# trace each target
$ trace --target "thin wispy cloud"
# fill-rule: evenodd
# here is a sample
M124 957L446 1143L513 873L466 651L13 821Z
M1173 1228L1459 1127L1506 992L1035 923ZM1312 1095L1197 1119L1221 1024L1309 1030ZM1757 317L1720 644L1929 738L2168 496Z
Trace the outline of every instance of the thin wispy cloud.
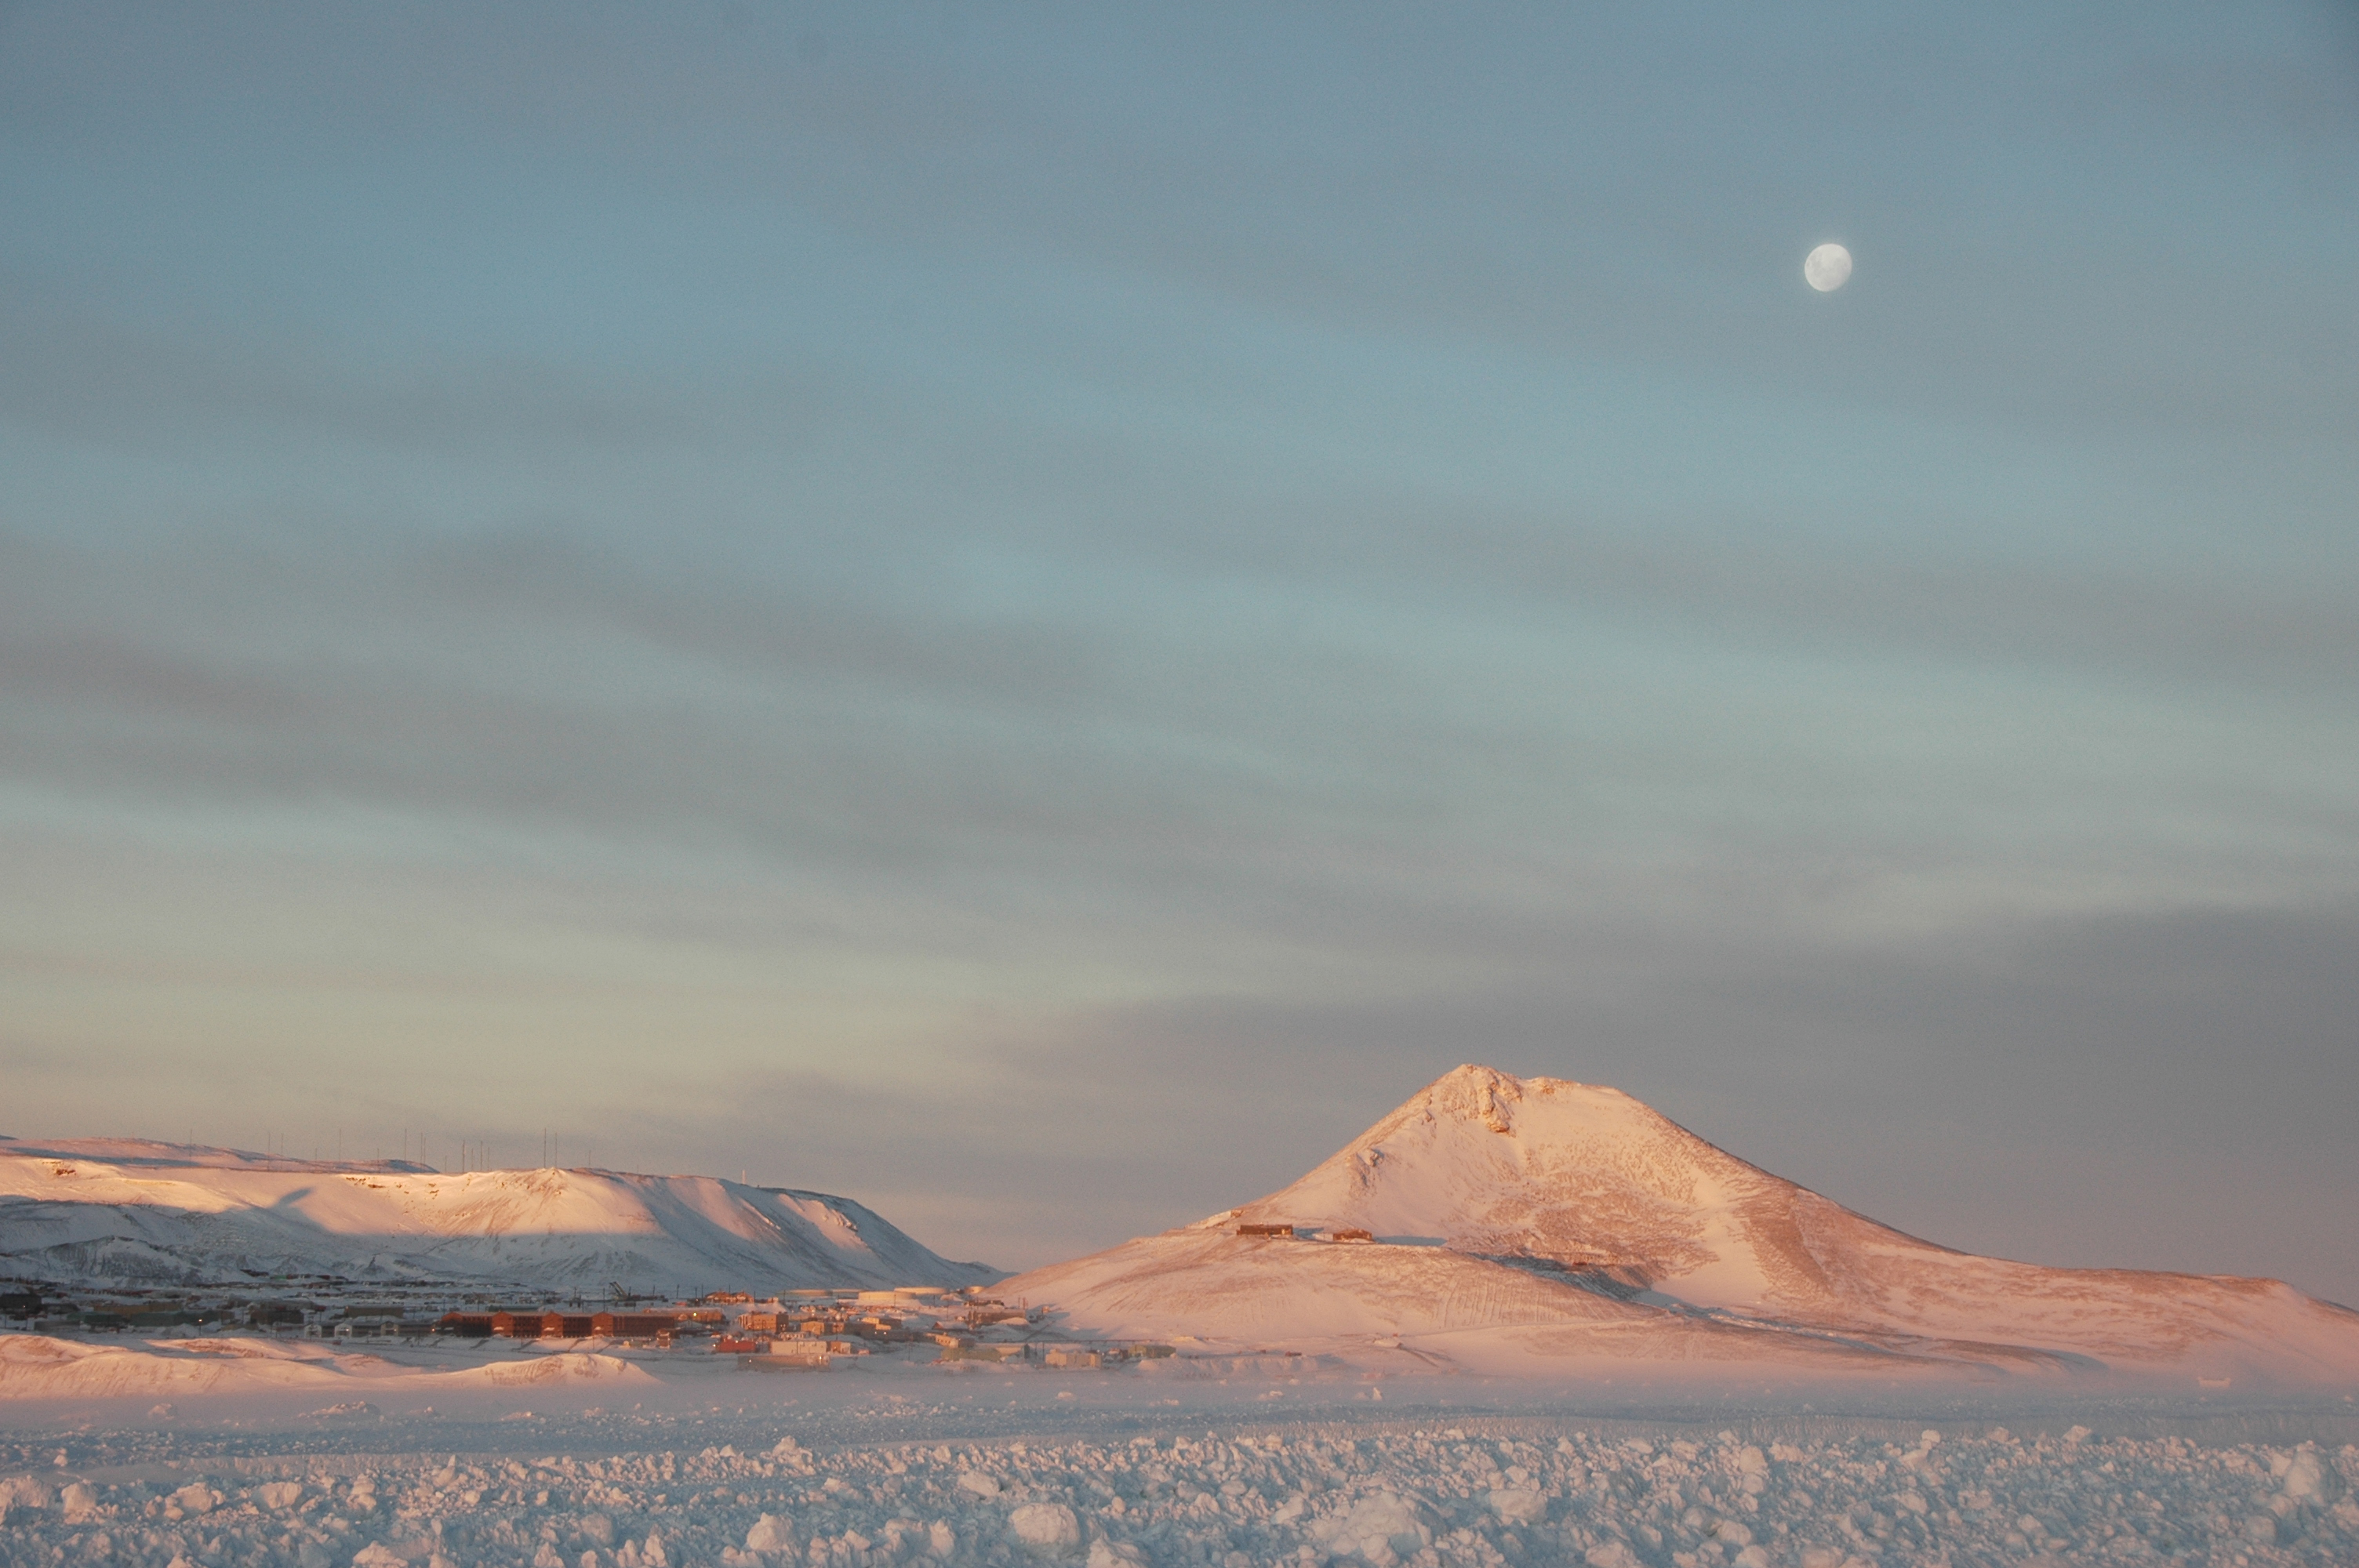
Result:
M147 1132L252 1144L291 1127L486 1139L514 1153L563 1123L611 1159L848 1188L945 1249L1015 1265L1190 1217L1278 1184L1435 1073L1465 1060L1617 1083L1736 1149L1942 1240L2045 1257L2260 1270L2359 1295L2343 1141L2316 1108L2352 1099L2342 952L2359 892L2354 547L2359 39L2340 10L2291 4L2227 20L2195 7L2071 16L1192 14L522 7L495 15L13 6L1 18L0 499L0 1044L14 1133ZM1858 262L1839 295L1804 287L1801 256L1837 238Z

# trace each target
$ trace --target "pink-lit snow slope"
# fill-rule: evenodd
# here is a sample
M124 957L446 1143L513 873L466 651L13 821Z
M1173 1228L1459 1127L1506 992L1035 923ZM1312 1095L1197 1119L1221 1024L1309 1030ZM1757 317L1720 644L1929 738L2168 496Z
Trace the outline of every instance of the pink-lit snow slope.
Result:
M505 1170L453 1174L393 1162L299 1162L220 1150L125 1140L0 1141L0 1275L62 1281L211 1282L273 1276L332 1276L353 1280L444 1279L602 1290L611 1282L665 1291L729 1287L753 1290L982 1282L996 1276L985 1266L943 1260L864 1206L846 1198L690 1176L653 1176L589 1169Z
M1291 1186L1195 1226L1019 1276L1005 1288L1060 1310L1071 1326L1123 1336L1180 1336L1272 1347L1346 1351L1393 1341L1437 1364L1539 1369L1636 1359L1705 1371L1742 1362L1797 1375L2133 1376L2186 1382L2359 1385L2359 1315L2268 1280L2035 1266L1956 1252L1895 1231L1729 1154L1617 1090L1465 1065L1443 1076ZM1238 1236L1239 1225L1292 1225L1302 1238ZM1340 1230L1367 1230L1374 1242L1311 1240Z
M0 1401L103 1398L196 1397L292 1391L375 1393L620 1385L653 1386L654 1380L644 1369L613 1355L575 1351L551 1353L452 1369L406 1367L372 1355L336 1352L310 1342L255 1337L223 1337L99 1343L12 1333L0 1336Z

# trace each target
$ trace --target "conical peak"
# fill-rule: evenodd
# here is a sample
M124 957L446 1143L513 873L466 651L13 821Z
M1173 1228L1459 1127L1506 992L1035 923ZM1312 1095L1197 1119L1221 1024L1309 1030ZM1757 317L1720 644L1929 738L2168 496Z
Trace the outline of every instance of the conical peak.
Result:
M1439 1239L1465 1251L1553 1258L1573 1266L1626 1268L1652 1279L1691 1272L1711 1263L1740 1208L1785 1205L1799 1190L1736 1159L1620 1090L1566 1080L1516 1076L1471 1063L1440 1076L1297 1183L1239 1211L1245 1222L1286 1221Z

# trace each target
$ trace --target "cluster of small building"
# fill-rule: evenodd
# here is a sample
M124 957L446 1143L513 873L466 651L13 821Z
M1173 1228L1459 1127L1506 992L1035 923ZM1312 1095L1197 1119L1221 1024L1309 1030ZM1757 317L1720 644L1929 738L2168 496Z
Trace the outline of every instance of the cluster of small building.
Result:
M956 1292L932 1287L905 1287L889 1290L789 1292L740 1313L731 1332L714 1348L739 1354L742 1365L758 1369L823 1365L832 1357L875 1354L896 1346L934 1344L948 1357L984 1330L997 1325L1025 1326L1039 1322L1040 1313L1018 1305L1012 1308L974 1286Z
M321 1335L338 1333L334 1311L309 1302L257 1301L122 1288L93 1292L63 1292L52 1287L0 1291L0 1321L36 1333L168 1332L179 1329L297 1329ZM344 1308L347 1314L402 1313L397 1308ZM419 1325L413 1332L429 1333L431 1325ZM373 1322L361 1332L376 1332Z
M399 1332L535 1341L597 1339L677 1348L684 1340L710 1337L713 1351L805 1364L905 1346L931 1345L953 1360L977 1344L978 1336L1028 1329L1041 1321L1041 1311L1006 1303L975 1288L903 1287L885 1290L819 1289L788 1292L761 1301L745 1292L718 1292L665 1307L590 1311L556 1306L461 1309L427 1323L399 1317L397 1309L350 1309L355 1313L386 1312L382 1326L366 1317L333 1329L339 1336Z
M1238 1224L1234 1232L1240 1237L1261 1238L1302 1238L1305 1228L1288 1223L1250 1222ZM1326 1242L1371 1242L1375 1239L1369 1229L1355 1227L1337 1227L1313 1231L1308 1238Z
M496 1337L525 1340L595 1338L628 1341L647 1341L669 1346L678 1336L705 1334L727 1322L723 1313L683 1305L677 1309L650 1312L638 1311L583 1313L560 1310L474 1312L456 1311L445 1314L433 1326L433 1332L472 1338Z
M763 1303L751 1303L716 1341L715 1351L737 1353L740 1367L756 1370L821 1368L837 1357L907 1352L943 1362L1025 1363L1057 1368L1085 1369L1171 1356L1170 1346L1083 1344L1048 1339L1043 1309L991 1296L984 1286L950 1291L908 1286L891 1291L798 1292Z
M211 1287L107 1285L65 1286L48 1281L0 1281L0 1325L46 1335L126 1333L167 1336L250 1331L297 1333L315 1337L426 1336L436 1331L436 1315L455 1294L452 1286L419 1281L369 1286L367 1300L354 1303L349 1282L332 1279L296 1281L275 1279L250 1286L223 1285Z
M38 1332L277 1332L338 1339L455 1337L478 1340L604 1342L676 1350L708 1342L712 1353L736 1355L741 1367L764 1370L822 1368L840 1357L899 1354L948 1362L1015 1363L1060 1369L1095 1369L1171 1356L1170 1346L1069 1341L1053 1336L1042 1309L993 1296L987 1288L802 1289L759 1300L748 1292L721 1292L661 1306L621 1300L598 1311L573 1304L505 1306L473 1303L450 1309L451 1297L423 1294L432 1287L394 1287L393 1294L419 1292L406 1303L380 1299L360 1302L253 1296L205 1300L132 1290L77 1303L28 1289L0 1289L0 1321Z

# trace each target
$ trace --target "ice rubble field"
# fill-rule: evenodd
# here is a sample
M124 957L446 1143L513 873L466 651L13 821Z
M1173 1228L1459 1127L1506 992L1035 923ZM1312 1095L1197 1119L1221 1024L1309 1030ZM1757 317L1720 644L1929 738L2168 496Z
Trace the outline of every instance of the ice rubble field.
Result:
M1788 1410L1716 1420L1705 1405L1581 1413L1582 1394L1463 1379L1351 1383L836 1373L779 1378L714 1373L583 1395L630 1400L632 1408L513 1409L490 1390L462 1396L473 1408L380 1409L364 1400L310 1410L231 1400L152 1408L133 1400L13 1409L0 1423L0 1563L290 1566L533 1564L537 1568L927 1564L1391 1564L1795 1565L1799 1568L2147 1562L2249 1564L2359 1563L2359 1455L2349 1414L2146 1407L2017 1413L2012 1433L1984 1413L1925 1422Z

